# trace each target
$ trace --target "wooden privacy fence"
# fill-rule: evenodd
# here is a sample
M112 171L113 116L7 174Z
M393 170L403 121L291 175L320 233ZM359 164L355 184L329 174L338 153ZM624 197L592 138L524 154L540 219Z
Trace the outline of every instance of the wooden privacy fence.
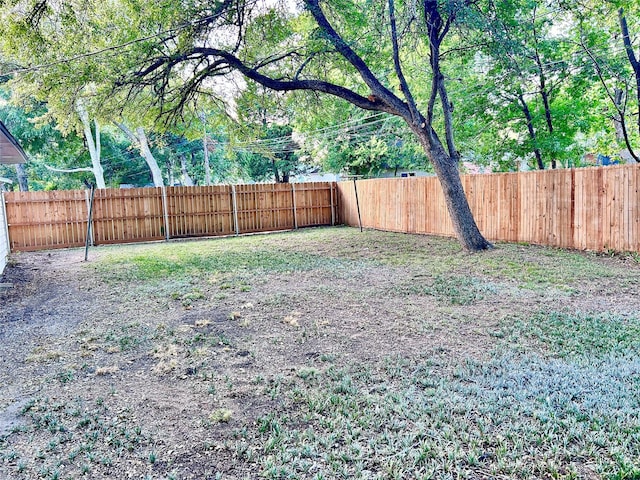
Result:
M128 243L186 237L226 235L291 229L300 227L335 224L336 204L335 183L320 182L316 183L235 185L231 186L179 187L96 190L93 210L92 235L94 244ZM11 250L22 251L80 246L85 244L87 228L89 197L87 190L70 191L28 192L5 192L6 209Z
M478 175L463 175L462 181L474 216L482 233L490 240L517 242L599 251L640 251L640 165L625 165L621 166ZM363 226L383 230L411 233L423 233L450 236L454 235L439 181L434 177L410 177L398 179L360 180L357 184ZM340 217L347 225L358 226L358 219L353 182L337 183Z

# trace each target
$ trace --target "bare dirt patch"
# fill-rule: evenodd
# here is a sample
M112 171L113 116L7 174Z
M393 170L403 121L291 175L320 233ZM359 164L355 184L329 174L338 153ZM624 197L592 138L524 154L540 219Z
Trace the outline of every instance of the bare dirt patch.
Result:
M292 382L317 370L363 366L378 370L395 358L430 362L438 375L450 375L463 361L486 362L500 349L514 343L545 354L545 346L533 339L509 338L509 324L544 310L635 315L639 307L637 289L640 270L633 257L606 257L507 244L495 251L473 257L459 251L451 240L340 229L318 230L241 239L225 239L196 242L198 251L173 260L170 256L187 244L100 248L92 250L90 263L81 262L84 251L72 250L16 254L1 280L14 286L0 292L0 438L0 478L255 478L268 471L268 466L238 448L238 438L250 438L266 416L294 409L285 399L295 387ZM190 257L209 254L209 249L221 250L214 262L207 256L175 274ZM239 262L249 258L246 268L224 263L236 254ZM379 472L361 478L388 478ZM255 444L256 456L269 457ZM158 266L149 258L171 262ZM145 273L150 268L158 269L159 275Z

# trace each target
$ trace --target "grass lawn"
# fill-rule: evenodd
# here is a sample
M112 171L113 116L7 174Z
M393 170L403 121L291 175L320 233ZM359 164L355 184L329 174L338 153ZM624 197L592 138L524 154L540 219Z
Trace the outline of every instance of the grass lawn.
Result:
M638 255L603 255L505 243L493 251L472 255L462 252L455 240L339 227L221 239L93 248L89 263L80 262L85 251L73 250L16 254L1 281L15 286L0 292L0 479L128 478L173 479L640 479L640 265Z

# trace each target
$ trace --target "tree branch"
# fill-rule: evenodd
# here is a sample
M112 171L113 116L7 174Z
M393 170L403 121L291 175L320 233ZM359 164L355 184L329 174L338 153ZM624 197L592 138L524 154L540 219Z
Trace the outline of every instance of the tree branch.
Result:
M405 115L409 113L407 105L380 82L365 63L334 29L330 24L319 5L318 0L304 0L305 4L314 18L319 27L325 34L330 42L343 57L359 72L360 76L365 83L379 99L399 115Z
M630 63L637 75L640 71L640 64L633 51L633 47L631 43L629 31L624 9L620 8L618 12L619 21L622 34L622 37L625 50Z
M87 172L93 172L93 168L89 167L82 167L70 169L64 169L50 166L50 165L45 164L44 167L51 171L62 173L66 173Z
M416 103L413 97L401 67L397 32L397 28L395 14L395 9L394 0L388 0L391 31L391 36L393 51L393 58L396 75L400 83L400 88L407 102L411 114L411 118L414 123L419 123L420 116L417 107Z
M165 73L182 61L192 60L200 56L206 56L218 59L211 66L202 71L200 77L204 79L213 68L225 64L231 68L238 71L248 78L270 89L278 91L311 90L322 92L341 98L364 110L381 111L394 114L399 113L395 106L383 102L378 98L367 98L347 88L324 81L318 80L282 80L272 78L259 72L257 68L248 65L234 55L226 51L207 47L195 47L188 52L175 57L167 57L163 59L156 59L152 65L135 74L136 77L144 77L162 68ZM400 100L394 97L405 111L406 107ZM121 128L120 124L116 124Z
M124 123L120 122L114 122L116 126L120 128L121 132L122 130L131 142L137 145L139 145L140 141L137 137Z

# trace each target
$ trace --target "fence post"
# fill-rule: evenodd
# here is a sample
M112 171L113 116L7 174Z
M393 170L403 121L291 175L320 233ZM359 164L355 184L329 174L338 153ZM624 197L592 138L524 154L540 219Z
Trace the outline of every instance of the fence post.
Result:
M161 187L162 195L162 201L163 213L165 233L165 239L167 242L170 238L169 227L168 206L166 188L165 185Z
M292 190L292 201L293 209L294 225L294 229L298 229L297 213L296 198L295 191L295 187L294 183L290 183Z
M330 195L331 215L331 225L335 227L335 216L334 195L334 182L330 182Z
M238 219L237 197L235 185L231 185L232 189L232 196L233 212L236 235L237 237L240 233Z
M95 194L96 186L93 184L91 184L91 190L89 206L88 210L87 229L87 234L85 242L85 252L84 261L87 262L88 260L88 254L90 243L93 247L93 230L92 226L93 216L93 209ZM85 195L86 198L86 192Z

